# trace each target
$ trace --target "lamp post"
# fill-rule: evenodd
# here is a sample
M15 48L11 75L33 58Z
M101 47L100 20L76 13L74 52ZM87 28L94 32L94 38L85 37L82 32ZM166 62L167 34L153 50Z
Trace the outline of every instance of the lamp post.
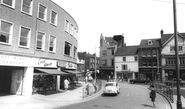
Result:
M180 93L179 78L179 64L177 63L179 63L178 48L178 41L177 37L178 39L177 32L177 26L176 11L176 0L173 0L173 7L174 21L174 30L175 44L175 50L176 64L176 74L177 78L176 76L177 80L176 82L177 84L177 109L182 109L181 97Z

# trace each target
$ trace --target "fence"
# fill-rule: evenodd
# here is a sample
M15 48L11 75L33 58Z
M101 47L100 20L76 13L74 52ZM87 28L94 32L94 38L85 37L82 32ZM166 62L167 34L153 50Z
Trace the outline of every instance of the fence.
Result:
M99 80L97 80L95 87L92 83L92 82L87 83L87 85L82 89L83 91L82 90L83 94L82 92L83 96L82 94L83 98L84 98L92 95L100 91L102 87L102 82Z
M166 97L172 102L173 102L173 91L171 87L169 86L164 85L166 84L158 83L154 83L154 84L156 91L162 94ZM151 85L151 84L150 83L150 85Z

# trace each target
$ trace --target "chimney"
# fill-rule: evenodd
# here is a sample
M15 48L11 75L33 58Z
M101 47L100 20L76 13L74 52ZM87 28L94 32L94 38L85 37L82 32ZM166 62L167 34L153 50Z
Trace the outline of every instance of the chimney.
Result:
M162 37L164 32L162 28L160 32L161 36Z

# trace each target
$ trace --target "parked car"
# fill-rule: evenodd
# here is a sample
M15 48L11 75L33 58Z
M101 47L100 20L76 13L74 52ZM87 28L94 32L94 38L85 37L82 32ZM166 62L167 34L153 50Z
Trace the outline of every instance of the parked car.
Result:
M103 93L103 95L112 94L116 95L120 93L120 88L117 82L107 82L105 85Z
M130 82L131 84L140 83L148 84L150 81L150 80L141 79L143 80L139 79L131 79Z

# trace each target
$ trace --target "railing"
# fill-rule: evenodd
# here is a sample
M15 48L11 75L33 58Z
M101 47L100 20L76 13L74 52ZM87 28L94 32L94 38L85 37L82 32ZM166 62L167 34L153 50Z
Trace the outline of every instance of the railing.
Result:
M154 84L156 91L162 94L166 97L172 102L173 102L173 91L171 87L169 86L164 85L166 84L160 83L154 83ZM150 85L151 87L151 84Z
M95 87L92 82L87 83L87 85L82 89L83 91L82 90L83 93L82 94L83 98L90 96L100 91L102 87L102 82L99 80L97 80Z

